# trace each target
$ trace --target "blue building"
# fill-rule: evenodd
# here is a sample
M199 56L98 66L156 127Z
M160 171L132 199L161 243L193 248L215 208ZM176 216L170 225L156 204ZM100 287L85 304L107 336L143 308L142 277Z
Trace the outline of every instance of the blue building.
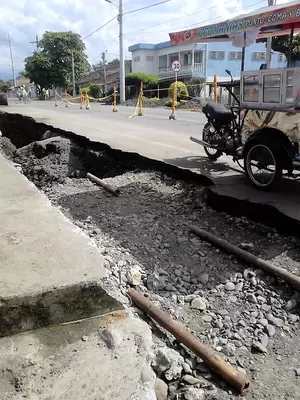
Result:
M234 78L239 78L240 76L242 53L242 49L233 47L230 42L212 42L205 44L188 44L172 45L169 41L156 44L149 44L141 43L130 46L129 50L132 54L132 72L143 72L157 75L161 81L170 79L175 76L171 68L173 60L181 60L182 68L178 76L179 79L191 77L202 77L208 82L212 81L215 73L219 81L231 79L225 72L225 69L230 70ZM245 71L258 70L262 64L266 63L266 46L262 43L256 43L246 48L245 53ZM284 55L273 51L271 62L271 68L280 68L286 66L286 59Z

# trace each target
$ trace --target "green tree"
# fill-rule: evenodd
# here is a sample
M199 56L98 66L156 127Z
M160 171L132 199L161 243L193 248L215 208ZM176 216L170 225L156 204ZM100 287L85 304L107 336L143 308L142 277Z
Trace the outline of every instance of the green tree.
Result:
M187 98L189 94L186 86L183 82L179 81L177 81L177 100L183 100ZM169 96L172 100L173 97L173 94L176 82L173 82L170 86L168 90Z
M100 85L95 83L91 83L89 86L89 90L88 94L92 97L94 98L98 98L100 97L101 89Z
M27 57L25 60L25 72L24 76L37 85L42 89L47 88L51 85L51 69L52 65L49 57L42 53L35 52L33 56Z
M39 44L39 51L30 56L25 59L25 76L29 78L31 82L33 82L41 87L41 89L53 86L68 86L72 79L72 51L74 56L75 74L76 80L82 77L89 68L85 51L85 45L80 35L72 32L51 32L47 31L43 36Z
M283 36L273 37L272 40L272 49L285 55L288 60L289 54L289 47L290 37L289 35L285 35ZM291 66L295 65L295 61L300 61L300 34L293 36L292 46L291 61Z

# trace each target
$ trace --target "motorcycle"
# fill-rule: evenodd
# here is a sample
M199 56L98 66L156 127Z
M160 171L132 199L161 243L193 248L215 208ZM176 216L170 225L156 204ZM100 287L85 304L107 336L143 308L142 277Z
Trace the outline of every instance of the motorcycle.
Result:
M207 118L207 122L204 127L203 130L202 140L192 137L191 140L203 146L206 154L211 160L216 160L223 154L233 156L234 161L241 159L242 153L241 128L241 117L238 106L239 105L239 101L229 86L227 89L236 102L237 106L230 106L229 109L220 104L217 104L211 101L206 104L203 108L203 112ZM231 77L231 84L233 83L233 79L229 70L225 70Z
M203 108L203 112L207 118L207 122L203 129L202 140L194 137L189 138L194 142L203 146L206 154L211 160L216 160L223 154L232 156L234 161L245 171L246 180L254 187L261 190L268 190L274 187L281 178L283 174L300 180L300 174L294 174L293 170L300 171L300 163L299 144L290 140L283 131L271 126L265 125L253 130L244 143L242 143L242 132L244 125L245 119L250 108L244 107L241 112L240 102L233 92L232 87L240 85L234 83L230 71L225 70L231 78L231 81L221 85L226 88L237 104L227 107L210 101Z

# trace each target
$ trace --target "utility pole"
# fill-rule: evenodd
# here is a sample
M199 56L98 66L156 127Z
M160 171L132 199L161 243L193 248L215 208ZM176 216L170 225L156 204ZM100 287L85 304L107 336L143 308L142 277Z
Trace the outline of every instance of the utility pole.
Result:
M120 62L120 103L123 103L125 100L125 70L124 59L123 38L124 40L123 33L123 1L119 0L119 13L118 17L119 23L119 42Z
M15 87L16 85L16 80L14 66L12 52L10 37L10 34L8 34L8 41L10 52L11 63L12 71L13 78L14 84Z
M270 67L272 54L272 37L268 37L267 39L266 54L266 59L267 69L271 68ZM268 0L268 6L272 6L276 4L276 0Z
M102 60L103 69L104 79L104 93L106 93L106 82L107 84L106 79L106 56L105 52L102 52L101 56Z
M39 45L39 43L38 36L36 36L36 40L29 43L34 44L36 44L36 51L38 51Z
M72 49L71 53L72 57L72 75L73 91L73 97L77 96L76 95L75 79L75 68L74 57L74 53Z
M124 14L123 9L123 0L119 0L119 6L118 6L111 0L104 0L107 2L115 6L119 10L118 14L119 30L119 48L120 68L119 85L120 97L120 101L121 103L125 101L125 75L124 52L124 48L123 41L124 43L123 28L123 17L125 14L129 14L153 7L170 1L171 0L163 0L157 3L147 6L126 12Z

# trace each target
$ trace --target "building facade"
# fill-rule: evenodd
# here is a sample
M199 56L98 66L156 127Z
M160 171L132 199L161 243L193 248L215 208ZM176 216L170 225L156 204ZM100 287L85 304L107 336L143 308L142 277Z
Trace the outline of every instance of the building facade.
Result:
M218 80L226 80L230 79L225 70L230 70L234 78L239 79L241 69L242 49L233 47L230 42L212 42L205 44L185 44L172 46L170 41L156 44L148 44L140 43L129 47L129 51L132 53L132 72L143 72L157 75L161 81L168 80L174 76L171 66L174 60L179 60L182 64L182 69L178 75L178 78L190 77L197 78L204 78L206 82L211 82L216 73ZM260 66L266 62L266 47L264 43L256 43L246 48L245 53L245 70L258 70ZM272 55L271 68L278 68L286 66L286 59L284 55L273 51Z
M120 67L119 65L111 65L107 64L104 69L103 67L98 70L91 72L82 78L78 82L78 86L81 88L85 87L92 83L96 83L102 86L102 91L107 92L112 91L114 87L118 87L119 83ZM124 65L125 63L125 72L126 74L132 71L131 66L131 60L125 60Z

